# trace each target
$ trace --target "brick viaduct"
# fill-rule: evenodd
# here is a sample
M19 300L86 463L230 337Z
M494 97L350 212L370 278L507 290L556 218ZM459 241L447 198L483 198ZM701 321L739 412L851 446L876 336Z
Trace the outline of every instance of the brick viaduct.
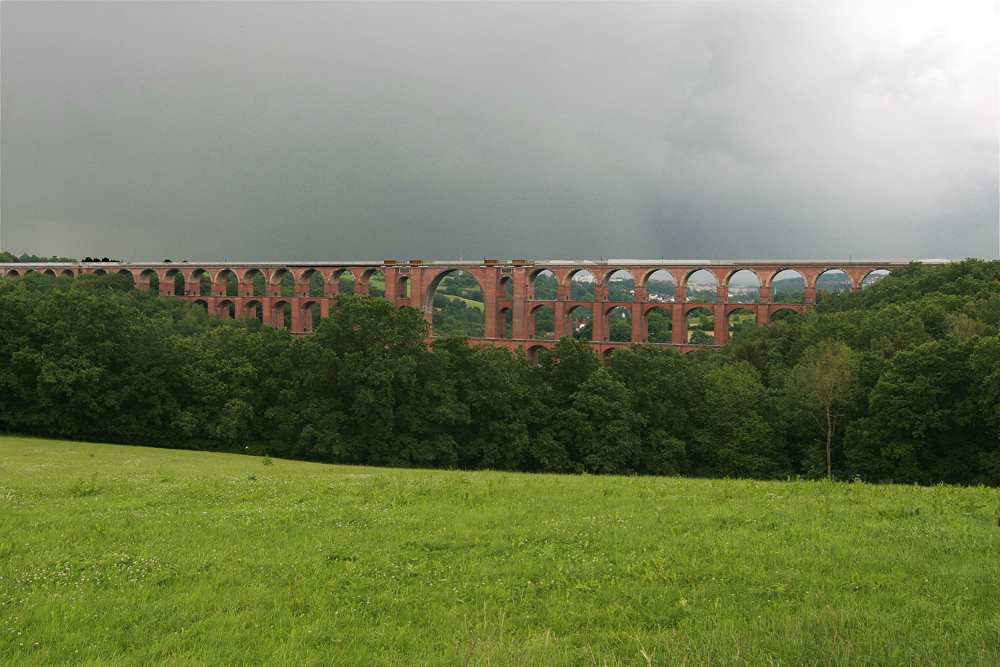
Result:
M398 307L415 306L431 321L435 290L444 276L459 271L470 273L482 287L485 309L485 342L512 349L522 347L531 355L542 347L551 347L559 337L571 334L571 315L578 307L591 309L593 326L592 344L602 355L630 343L608 341L611 311L620 306L629 312L633 324L631 342L648 342L648 315L656 308L666 308L672 320L672 344L687 352L698 347L688 342L688 316L698 308L707 309L714 317L714 345L721 345L729 339L729 316L738 309L750 310L759 324L769 323L782 310L801 312L815 304L817 279L825 272L839 269L850 279L852 290L860 290L865 278L874 271L905 267L909 262L779 262L610 260L599 262L535 262L531 261L433 262L413 260L409 262L281 263L137 263L97 262L0 264L0 268L9 279L32 271L74 277L83 273L126 273L132 275L139 289L148 289L154 275L159 283L159 294L175 296L199 304L220 317L262 317L263 323L284 327L286 303L291 309L291 333L301 336L312 332L312 309L318 308L321 316L325 316L342 277L353 276L356 294L368 294L371 278L380 272L385 279L385 296ZM803 303L772 303L772 283L779 272L795 270L805 282ZM759 297L754 303L730 301L730 280L739 271L751 271L759 281ZM693 302L688 299L688 280L699 270L709 271L716 280L716 303ZM675 283L673 301L650 300L647 290L650 277L659 270L669 273ZM636 283L632 302L608 301L611 275L626 271ZM534 317L539 307L552 307L555 321L555 339L535 339ZM594 278L595 296L593 301L572 301L571 286L575 274L586 271ZM542 271L549 271L557 279L558 291L555 300L535 299L534 280ZM310 296L310 282L317 273L324 279L323 296ZM293 296L282 296L282 282L289 275L294 283ZM266 286L263 294L254 295L254 277L262 274ZM202 295L202 275L210 279L210 294ZM226 288L232 275L237 281L236 295ZM512 317L512 335L507 335L508 311ZM183 294L175 288L183 282Z

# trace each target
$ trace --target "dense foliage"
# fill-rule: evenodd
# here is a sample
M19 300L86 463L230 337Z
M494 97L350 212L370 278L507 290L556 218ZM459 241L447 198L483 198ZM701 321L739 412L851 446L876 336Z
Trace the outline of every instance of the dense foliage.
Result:
M0 285L0 429L39 436L254 453L319 461L395 466L632 474L774 477L790 475L856 477L872 481L1000 485L1000 263L969 260L939 268L911 265L862 292L828 297L813 312L761 327L741 327L735 339L719 351L684 355L671 348L648 345L617 351L603 364L585 340L562 339L536 363L522 355L454 337L426 344L427 324L419 312L373 297L340 296L312 337L299 339L254 322L221 324L197 306L133 289L131 281L120 276L54 278L35 273Z
M50 257L41 257L31 254L23 253L19 256L7 251L2 251L0 254L0 263L47 263L52 262L56 263L67 262L72 262L77 261L74 259L54 256Z

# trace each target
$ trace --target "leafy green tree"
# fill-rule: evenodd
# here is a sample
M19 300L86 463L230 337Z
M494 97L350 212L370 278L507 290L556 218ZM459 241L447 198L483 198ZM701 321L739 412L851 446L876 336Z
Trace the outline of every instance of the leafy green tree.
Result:
M28 302L7 295L0 311L3 333L0 357L3 362L0 380L5 398L0 419L15 430L49 436L119 442L157 444L164 435L176 400L175 374L178 366L172 343L155 323L113 300L79 290L51 292L50 298Z
M690 343L697 345L709 345L714 344L714 337L712 334L702 330L693 330L690 335Z
M692 435L690 414L702 393L701 386L702 378L685 356L676 350L649 345L632 345L629 350L616 350L606 364L614 379L629 389L631 412L641 417L639 472L657 475L676 475L688 471L687 444Z
M534 369L523 353L513 355L502 349L489 345L469 346L463 338L454 337L433 342L432 365L436 383L452 383L453 392L440 392L461 407L449 406L442 413L453 437L460 443L458 465L463 468L524 469L529 443L528 416L537 397L531 378ZM429 415L438 424L438 407L433 406Z
M592 473L621 475L635 472L640 461L642 418L632 410L631 393L625 385L617 381L605 367L598 367L572 396L570 410L575 418L574 448L579 452L581 462L585 470Z
M838 432L840 421L853 404L859 392L858 372L859 368L859 355L844 343L826 338L818 344L807 349L797 364L791 370L785 379L785 401L790 410L813 422L822 433L825 439L826 469L828 477L832 477L832 455L834 438Z
M534 295L536 300L556 300L558 291L558 284L556 279L553 275L543 272L538 275L534 280Z
M1000 485L1000 338L993 336L976 341L970 360L970 368L972 372L977 403L990 432L984 440L984 447L980 455L980 464L991 485Z
M593 349L586 341L578 341L563 336L551 349L540 351L537 371L542 379L552 390L556 404L561 406L568 405L570 398L602 364Z
M548 307L541 307L534 311L535 332L534 332L535 338L542 339L550 339L554 337L555 325L555 320L553 308Z
M746 362L738 362L707 371L704 381L704 395L694 411L698 426L694 429L694 454L698 468L694 473L739 477L771 478L787 472L788 465L781 451L779 436L765 415L773 407L756 371Z
M619 342L626 342L631 341L632 329L630 319L623 319L615 318L610 321L609 334L609 340Z
M396 311L392 302L368 296L357 297L340 295L316 331L315 343L337 358L336 387L343 400L343 419L337 429L342 436L331 455L336 461L380 465L428 465L441 460L441 452L428 454L423 442L411 435L422 428L420 411L414 397L420 395L420 365L426 361L428 350L424 341L429 329L421 313L412 307ZM438 445L453 446L439 439Z
M184 374L189 393L183 409L174 420L192 449L215 449L214 443L219 443L229 451L242 451L253 446L255 453L259 444L253 424L264 404L259 400L261 375L255 364L254 347L259 343L259 337L243 328L226 326L215 329L198 340L187 339L183 345L190 362L184 366Z
M997 450L997 431L991 425L991 415L982 414L981 399L991 394L980 387L973 358L978 341L959 343L953 340L930 341L899 353L892 360L890 366L879 378L869 397L868 416L851 423L846 434L845 448L848 459L856 473L874 481L889 480L905 483L1000 483L984 465Z
M672 343L672 317L662 308L655 308L648 314L648 339L650 343Z
M341 357L355 352L365 358L384 358L388 356L423 350L426 346L423 340L429 335L429 327L419 310L409 307L397 310L391 301L368 296L355 296L338 295L314 336L318 343Z

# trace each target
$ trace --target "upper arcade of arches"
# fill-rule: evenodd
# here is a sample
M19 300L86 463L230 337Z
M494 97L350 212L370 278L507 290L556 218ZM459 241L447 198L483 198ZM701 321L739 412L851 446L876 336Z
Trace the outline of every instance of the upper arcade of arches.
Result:
M759 301L761 284L758 276L754 271L746 269L740 269L729 274L726 279L727 289L727 298L730 303L754 303Z
M636 283L635 278L632 273L624 269L617 269L617 270L606 272L599 283L598 288L603 287L606 291L608 301L617 302L630 302L636 300L635 292L636 288Z
M511 346L535 338L543 327L545 336L571 335L589 324L591 340L609 342L613 323L621 331L626 321L631 322L634 343L671 336L674 344L684 344L689 322L705 327L708 318L689 319L690 307L706 307L717 322L713 331L720 342L731 328L726 324L733 306L747 306L758 323L768 322L778 313L801 313L816 303L817 294L860 289L886 271L906 266L908 262L707 262L658 260L558 261L493 261L452 262L387 260L367 262L270 262L128 263L116 262L12 263L0 264L5 276L14 279L33 271L75 277L81 274L130 273L139 287L191 300L202 298L211 312L243 316L250 301L259 302L263 319L277 319L272 307L278 298L290 301L280 309L291 316L292 331L307 331L306 316L319 316L337 294L373 294L391 300L397 308L416 306L430 322L435 314L435 293L448 275L473 281L475 295L448 295L450 301L463 298L467 309L475 309L476 336L498 340L510 335ZM795 299L781 297L788 270L798 281ZM757 298L749 298L741 285L756 282ZM316 303L303 310L306 299ZM548 308L537 310L540 301Z

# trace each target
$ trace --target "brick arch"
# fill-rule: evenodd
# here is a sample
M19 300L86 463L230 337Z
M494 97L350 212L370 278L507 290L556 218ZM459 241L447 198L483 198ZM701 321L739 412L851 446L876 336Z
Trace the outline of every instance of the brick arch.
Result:
M474 272L462 267L452 267L439 269L428 282L422 296L421 309L426 313L430 314L433 309L433 301L434 295L441 281L448 275L461 271L468 273L475 279L484 295L486 294L481 278Z
M738 310L748 310L758 316L757 305L753 303L729 303L724 305L724 317L728 318L731 315ZM698 303L693 305L699 305Z
M755 272L760 279L762 289L766 288L771 289L773 281L777 275L788 269L781 267L771 267L764 269L759 269Z
M513 333L509 337L507 334L507 318L508 312L513 318L513 309L507 306L499 307L496 313L495 325L496 338L503 339L509 339L513 337Z
M592 330L591 339L595 341L600 334L599 330L602 320L598 312L595 313L597 302L591 302L589 303L572 303L566 309L562 329L567 335L572 338L575 331L573 324L573 316L574 312L583 308L589 310L591 314L591 322ZM557 323L556 326L559 327L559 314L557 311L556 316ZM558 336L558 327L556 335Z
M574 277L578 274L585 272L590 274L599 286L598 276L595 272L598 268L583 266L576 268L565 270L563 277L559 282L560 286L564 286L568 287L572 284Z
M729 340L736 325L733 320L733 316L742 311L752 315L755 325L760 325L760 313L758 308L749 304L734 304L734 307L724 309L724 335L725 339L720 342L725 342Z
M526 292L531 300L555 301L560 298L560 291L562 283L560 275L547 266L528 272L526 284ZM550 273L556 282L556 293L551 299L547 298L543 299L538 296L535 283L540 275L546 272Z
M594 306L600 313L601 317L606 318L610 315L613 310L620 308L629 311L632 304L632 302L616 302L604 301L602 302L594 302Z
M331 271L329 281L331 295L335 295L340 294L340 281L346 276L350 276L353 286L354 293L356 294L359 283L359 275L355 275L355 270L343 267L339 267ZM361 271L361 268L356 270Z
M510 275L504 275L502 274L498 276L496 284L498 299L504 301L511 300L513 296L514 278ZM510 287L511 296L507 297L508 287Z
M715 284L715 294L713 299L706 303L717 303L725 299L726 292L722 286L723 282L722 277L728 269L708 266L700 266L698 267L691 267L684 272L681 283L675 283L675 301L688 301L690 297L689 290L691 277L700 271L704 271L712 276Z
M797 314L802 312L801 308L786 307L782 306L774 308L768 315L767 318L767 324L773 323L775 317L778 313L787 312L793 313Z
M874 267L867 271L861 278L857 283L859 288L863 288L865 279L866 281L870 276L879 271L886 271L887 275L891 275L892 271L889 267Z
M686 288L691 276L699 271L706 270L705 267L690 267L682 271L679 281L675 275L675 286Z
M598 301L611 301L611 295L610 290L613 277L617 274L624 273L632 282L633 289L631 294L621 301L615 301L615 303L634 303L643 291L638 285L634 272L624 267L613 267L602 272L602 276L598 279L598 283L595 289L595 296Z
M233 318L235 319L239 317L239 313L236 309L235 302L230 299L222 299L216 305L216 315L223 320Z
M723 270L723 279L719 282L727 287L728 287L730 280L738 273L745 271L752 273L762 285L763 281L760 274L755 267L743 266L734 266L724 269Z
M555 340L558 336L560 329L558 322L558 316L554 307L553 308L554 301L544 301L530 307L528 312L527 333L527 338L536 339L536 330L537 314L541 309L546 308L553 312L553 338L544 340Z
M630 331L629 340L635 339L639 323L632 308L633 302L600 302L602 305L602 322L600 331L604 333L604 339L611 341L611 337L612 313L617 310L621 310L628 314L627 319L629 323ZM619 343L628 341L612 341Z
M154 276L156 278L157 290L159 287L161 280L158 272L152 269L146 269L140 271L138 276L135 280L136 287L140 289L144 289L148 290L152 289L152 280Z
M529 285L533 284L536 278L542 273L547 271L551 273L555 274L550 267L540 267L529 270L526 275L527 283ZM558 275L557 277L557 283L558 281Z
M302 299L298 307L298 327L293 315L293 331L299 331L309 333L314 332L314 308L321 320L326 314L324 311L322 300L317 298ZM293 304L293 310L296 305Z
M776 269L770 277L768 287L773 286L773 282L777 277L778 275L787 271L792 271L802 278L805 287L815 286L815 279L820 273L813 274L809 272L804 273L799 267L782 267Z
M818 272L816 277L815 284L817 291L819 288L818 283L821 278L827 274L834 273L844 276L847 280L847 291L849 292L857 289L854 279L845 270L838 268L825 268Z
M255 274L261 274L265 279L265 284L267 284L267 276L262 269L255 267L251 267L243 272L242 277L238 276L240 284L253 284Z
M338 282L342 277L346 274L350 275L352 279L356 281L358 277L352 269L348 268L341 267L332 270L330 274L331 280Z
M271 274L267 279L267 284L274 285L281 285L285 275L290 275L295 282L296 274L291 270L285 267L281 267L273 270Z
M285 328L285 306L288 305L291 312L291 320L289 328L294 329L293 324L297 322L298 318L296 316L295 309L290 300L285 298L279 298L272 301L270 308L269 321L264 321L277 329Z
M397 275L395 280L396 288L396 294L398 299L410 299L412 294L412 281L410 275Z
M671 336L675 325L674 320L674 309L672 304L664 303L649 303L641 305L639 324L639 342L650 342L651 335L649 331L649 319L651 314L658 310L664 311L670 321ZM655 341L658 343L664 344L672 342L672 339L668 341ZM634 338L635 340L635 322L633 325Z
M720 342L716 334L720 328L719 315L714 307L714 304L702 303L685 304L682 309L683 323L682 330L686 338L683 342L689 345L692 334L690 327L690 319L692 314L698 310L703 310L712 317L713 325L713 329L710 334L712 341L704 344L716 344ZM676 329L678 323L672 323Z
M634 283L638 284L635 273L627 267L609 267L601 271L599 271L600 275L595 274L595 279L597 279L599 285L607 286L609 283L612 276L617 273L622 272L627 273Z
M646 288L653 274L662 271L670 275L672 280L677 287L678 281L674 272L666 268L660 267L648 267L640 273L641 277L636 283L637 287L641 287Z
M355 286L355 293L358 294L360 289L360 294L371 294L371 280L375 275L377 273L382 275L384 284L388 287L386 273L381 267L372 267L363 271L359 280Z
M529 345L525 351L527 356L536 366L539 362L539 354L544 350L548 349L548 346L539 344Z
M261 310L261 320L266 323L267 311L261 298L253 298L251 299L246 299L243 304L242 311L240 319L257 319L257 307L259 306Z
M317 268L304 268L300 267L295 269L289 269L292 273L295 280L296 284L304 284L308 285L313 275L317 273L322 274Z
M314 275L318 275L326 281L322 270L315 268L304 268L297 272L296 278L296 282L308 285L311 281Z

